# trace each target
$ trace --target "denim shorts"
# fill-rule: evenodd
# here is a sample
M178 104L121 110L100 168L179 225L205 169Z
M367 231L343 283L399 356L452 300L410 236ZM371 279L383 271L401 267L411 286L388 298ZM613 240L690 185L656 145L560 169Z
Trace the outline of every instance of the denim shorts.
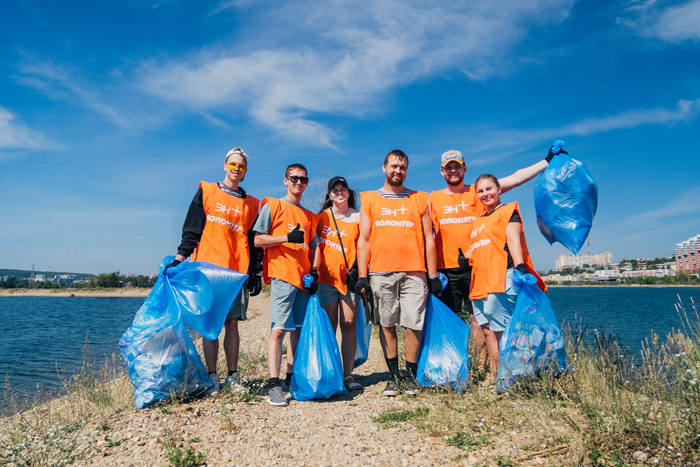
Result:
M503 332L507 327L513 314L516 302L518 291L512 284L513 269L508 269L505 278L505 293L490 293L486 298L471 300L475 318L480 326L488 324L490 329L495 332Z
M356 302L360 299L354 292L348 291L346 295L341 294L337 288L331 285L319 282L318 285L317 295L321 306L327 306L340 299L344 299L348 301Z

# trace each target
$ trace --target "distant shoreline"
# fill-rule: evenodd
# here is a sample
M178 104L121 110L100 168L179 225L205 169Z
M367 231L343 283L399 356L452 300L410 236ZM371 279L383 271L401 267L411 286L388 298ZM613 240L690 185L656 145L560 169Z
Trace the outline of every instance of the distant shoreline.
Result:
M88 289L68 288L66 289L0 289L0 297L101 297L131 297L136 298L143 297L147 297L151 290L150 288L125 288L103 289Z

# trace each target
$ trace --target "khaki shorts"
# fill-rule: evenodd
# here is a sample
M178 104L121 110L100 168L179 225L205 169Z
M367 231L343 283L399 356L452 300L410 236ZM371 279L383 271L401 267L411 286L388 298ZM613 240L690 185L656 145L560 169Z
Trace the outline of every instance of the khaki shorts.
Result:
M427 281L425 272L393 272L393 273L370 275L370 282L374 297L375 312L379 317L379 324L384 327L393 327L397 325L417 331L422 331L424 326L424 319L428 295Z

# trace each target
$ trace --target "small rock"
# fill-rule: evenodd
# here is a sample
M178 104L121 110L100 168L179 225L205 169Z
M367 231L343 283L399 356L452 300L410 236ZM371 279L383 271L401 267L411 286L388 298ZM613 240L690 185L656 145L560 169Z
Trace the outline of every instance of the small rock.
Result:
M230 460L232 458L232 454L229 452L224 452L222 455L222 461L226 462Z
M139 446L143 446L147 443L146 442L145 440L141 440L135 443L137 444L135 445Z
M234 409L233 405L231 404L227 404L223 407L228 410L229 410L229 411Z
M633 453L632 457L636 460L640 462L644 462L648 459L648 455L644 452L640 451L637 451Z
M293 455L289 453L285 453L281 454L282 457L291 459L292 457L293 459Z
M94 427L94 424L91 422L90 422L83 428L86 429L90 429Z
M413 446L411 445L405 445L402 447L403 451L405 451L409 452L413 450Z
M299 454L299 449L297 448L293 448L291 451L291 455L294 457L298 456Z

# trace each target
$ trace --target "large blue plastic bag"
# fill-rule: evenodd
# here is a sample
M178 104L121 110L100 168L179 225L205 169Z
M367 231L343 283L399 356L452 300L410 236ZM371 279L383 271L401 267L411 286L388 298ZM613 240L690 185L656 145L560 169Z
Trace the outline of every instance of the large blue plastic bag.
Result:
M367 322L365 316L364 307L361 301L360 302L357 310L356 319L356 338L357 342L356 351L354 362L354 368L358 367L367 361L368 357L370 338L371 336L372 326L371 322Z
M537 285L536 276L513 271L513 287L519 290L515 307L511 320L501 339L499 349L499 369L497 377L497 393L510 387L517 378L525 376L536 376L545 370L556 375L566 370L570 366L565 347L565 341L549 300Z
M597 209L598 191L597 185L584 165L565 154L556 155L539 177L534 192L537 221L541 232L550 244L558 241L574 254L578 253L588 236ZM552 149L554 153L558 152L565 143L558 139L554 144Z
M316 398L328 398L334 395L347 393L343 380L343 367L337 341L330 322L327 315L320 305L317 295L313 294L309 299L294 360L290 391L291 396L297 400L308 400Z
M188 396L200 394L210 388L212 384L180 316L180 306L169 282L163 275L159 274L157 281L141 308L137 312L131 327L127 329L119 342L119 347L133 385L135 404L138 409L144 408L158 401L169 399L172 392ZM168 257L161 264L160 271L171 261L173 257Z
M180 310L183 321L186 326L197 331L207 340L214 340L218 338L231 307L241 290L248 276L239 272L218 266L208 262L184 262L173 268L168 269L166 278L180 306Z
M171 256L165 258L160 265L158 279L151 292L137 313L130 328L123 335L119 343L119 347L128 370L134 389L136 408L143 408L155 402L170 398L172 392L187 396L197 395L207 390L212 384L185 326L188 321L197 332L217 338L223 326L223 322L245 279L245 275L204 262L184 263L168 270L167 276L162 274L163 268L175 258Z
M469 374L469 358L468 351L469 327L461 318L438 299L430 293L426 311L423 342L418 367L417 381L423 386L444 385L450 385L457 390L462 391L468 382Z

